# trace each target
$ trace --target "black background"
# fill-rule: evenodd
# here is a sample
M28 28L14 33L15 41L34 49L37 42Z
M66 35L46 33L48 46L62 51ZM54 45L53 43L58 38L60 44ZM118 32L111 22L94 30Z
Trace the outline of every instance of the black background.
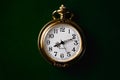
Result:
M118 68L119 60L119 56L116 55L120 53L119 50L119 44L120 38L119 40L120 33L119 35L120 19L120 9L119 2L114 0L115 1L103 0L1 0L0 5L1 3L0 12L0 80L43 80L41 79L48 80L104 80L105 78L106 77L111 79L112 78L116 78L117 74L116 71L118 71L117 66ZM88 47L87 45L87 50L84 56L81 60L81 61L72 67L68 69L60 69L52 66L47 62L43 59L43 58L39 53L37 45L37 39L39 32L44 25L52 19L51 13L55 10L58 9L61 4L64 4L68 9L72 11L75 15L74 21L82 27L85 33L87 41Z

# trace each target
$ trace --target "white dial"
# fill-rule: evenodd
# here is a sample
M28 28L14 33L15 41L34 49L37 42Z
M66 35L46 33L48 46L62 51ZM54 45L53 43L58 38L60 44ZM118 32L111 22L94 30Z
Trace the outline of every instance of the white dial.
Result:
M62 62L66 62L73 59L77 56L79 55L81 54L79 54L82 49L82 41L80 33L78 32L76 28L75 28L71 25L63 23L59 23L59 24L54 25L50 28L48 30L45 34L44 37L44 42L43 44L46 52L48 56L52 59L56 61Z

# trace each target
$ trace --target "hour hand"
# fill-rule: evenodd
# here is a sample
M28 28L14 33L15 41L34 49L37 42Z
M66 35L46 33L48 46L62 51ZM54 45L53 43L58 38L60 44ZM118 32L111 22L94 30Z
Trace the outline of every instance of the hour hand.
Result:
M54 45L54 47L58 47L62 44L58 42Z

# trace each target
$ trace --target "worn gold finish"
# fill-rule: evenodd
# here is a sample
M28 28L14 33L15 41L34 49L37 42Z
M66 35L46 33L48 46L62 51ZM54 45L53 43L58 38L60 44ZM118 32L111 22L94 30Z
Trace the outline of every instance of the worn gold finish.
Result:
M84 53L86 48L84 35L82 30L76 23L71 20L73 16L73 14L67 10L65 6L63 5L61 5L59 9L60 10L55 10L52 14L53 20L47 23L42 29L39 34L38 39L38 47L42 54L45 58L46 59L50 62L55 66L60 67L66 67L68 66L77 60L79 59L77 58L80 58L83 54ZM45 38L47 34L50 29L54 28L54 25L58 24L62 24L60 23L64 24L68 24L75 28L78 32L80 35L81 39L82 39L80 43L81 43L82 48L77 52L75 53L78 54L74 57L73 57L66 61L57 61L51 58L48 54L49 54L46 50L44 44ZM57 17L55 16L55 14L59 14L61 16ZM69 17L68 15L69 13Z

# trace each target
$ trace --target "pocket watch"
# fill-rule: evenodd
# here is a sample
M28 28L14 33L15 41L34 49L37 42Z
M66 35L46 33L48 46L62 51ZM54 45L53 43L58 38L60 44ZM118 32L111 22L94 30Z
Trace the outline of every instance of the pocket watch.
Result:
M40 32L38 38L38 47L41 52L41 53L44 57L48 61L55 66L60 67L66 67L70 65L76 61L82 56L85 51L85 47L86 48L84 35L82 30L76 23L71 20L73 16L73 13L72 13L66 9L67 8L63 5L61 5L59 9L54 11L52 14L53 20L49 22L46 24L45 25Z

